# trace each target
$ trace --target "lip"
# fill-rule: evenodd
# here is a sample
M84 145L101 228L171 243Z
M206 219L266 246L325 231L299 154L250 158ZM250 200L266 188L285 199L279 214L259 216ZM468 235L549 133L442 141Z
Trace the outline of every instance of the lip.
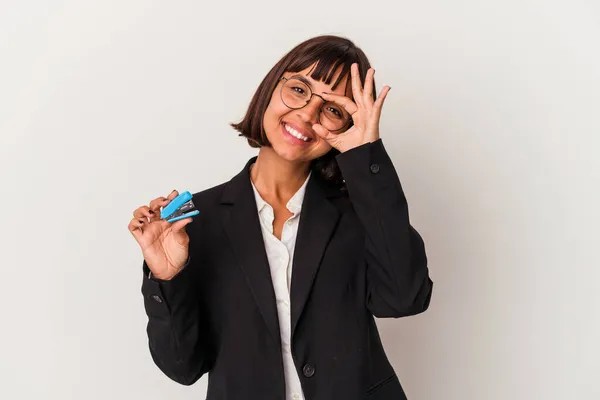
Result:
M315 138L313 134L306 131L306 130L302 129L297 125L284 121L281 123L282 131L285 136L293 142L299 144L308 144L314 142ZM289 126L304 136L309 138L310 140L306 142L293 136L285 129L285 125Z

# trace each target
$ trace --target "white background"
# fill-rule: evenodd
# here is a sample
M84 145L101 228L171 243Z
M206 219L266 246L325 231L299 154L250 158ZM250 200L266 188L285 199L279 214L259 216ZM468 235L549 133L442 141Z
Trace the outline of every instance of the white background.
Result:
M600 193L600 4L595 1L476 1L254 2L148 1L5 1L0 2L0 84L1 264L0 399L201 399L205 397L206 377L190 388L172 382L155 367L148 352L141 289L141 252L126 228L135 208L173 189L199 191L231 179L255 152L227 124L242 117L256 87L281 56L301 41L320 34L339 34L351 39L366 52L375 68L377 88L391 86L381 119L381 135L399 173L410 205L411 221L425 239L434 286L431 308L424 315L398 320L378 320L385 347L411 400L600 399L600 284L598 240Z

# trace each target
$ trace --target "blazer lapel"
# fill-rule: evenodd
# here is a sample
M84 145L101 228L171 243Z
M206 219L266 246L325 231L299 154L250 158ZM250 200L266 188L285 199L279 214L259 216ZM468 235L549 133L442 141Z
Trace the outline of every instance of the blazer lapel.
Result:
M249 169L250 165L256 160L256 156L249 160L243 170L226 184L221 198L221 216L224 228L239 263L245 275L255 300L269 330L273 335L276 341L280 342L280 334L275 295L272 282L268 260L265 249L257 210L257 206L250 180Z
M254 195L250 180L249 166L257 159L256 155L250 159L242 170L225 185L221 200L221 216L224 229L252 292L253 296L270 331L279 343L280 332L275 295ZM303 201L295 246L290 297L291 301L291 331L293 335L307 300L325 250L340 216L340 211L327 199L341 195L339 189L328 185L314 172L307 185Z
M292 273L290 298L291 302L291 331L293 335L309 295L323 255L336 226L341 214L338 210L327 198L341 195L339 190L324 183L317 174L313 173L308 183L303 201L295 246Z

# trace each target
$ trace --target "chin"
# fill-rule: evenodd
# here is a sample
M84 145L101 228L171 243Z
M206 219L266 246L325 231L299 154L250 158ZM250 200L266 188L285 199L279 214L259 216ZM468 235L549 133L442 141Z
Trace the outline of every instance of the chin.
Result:
M308 146L296 146L287 142L284 140L269 140L272 145L273 151L281 158L291 162L309 162L321 156L329 151L329 150L322 145L325 143L313 143Z
M278 143L273 145L273 151L281 158L287 161L292 162L297 162L310 161L310 156L304 152L300 152L296 149L292 148L285 143Z

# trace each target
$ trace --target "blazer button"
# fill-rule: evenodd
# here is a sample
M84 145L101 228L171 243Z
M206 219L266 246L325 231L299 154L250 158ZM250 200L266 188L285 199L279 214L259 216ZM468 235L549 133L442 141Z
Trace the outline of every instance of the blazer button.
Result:
M315 368L314 364L310 363L307 363L303 368L303 372L304 376L308 378L312 377L315 373Z
M376 174L377 173L379 172L380 168L379 164L372 164L370 167L371 172Z

